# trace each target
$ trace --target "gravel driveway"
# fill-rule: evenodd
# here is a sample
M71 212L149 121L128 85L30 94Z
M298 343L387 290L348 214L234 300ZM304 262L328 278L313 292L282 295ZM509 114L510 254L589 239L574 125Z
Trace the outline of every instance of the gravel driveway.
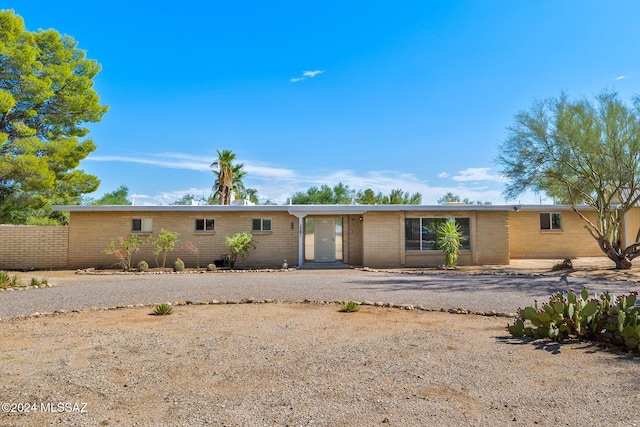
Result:
M608 280L597 280L569 275L528 275L496 273L485 274L380 272L356 270L292 270L287 272L223 272L196 274L98 275L79 275L69 274L48 279L57 286L51 288L8 291L0 292L0 318L62 310L68 311L92 307L109 307L133 304L147 304L185 300L194 302L215 300L222 301L252 298L256 300L273 299L292 301L308 299L314 301L353 300L418 305L428 309L457 308L478 311L514 312L518 307L531 304L534 299L546 300L552 293L572 288L580 289L586 286L590 293L608 291L616 295L640 288L637 283Z

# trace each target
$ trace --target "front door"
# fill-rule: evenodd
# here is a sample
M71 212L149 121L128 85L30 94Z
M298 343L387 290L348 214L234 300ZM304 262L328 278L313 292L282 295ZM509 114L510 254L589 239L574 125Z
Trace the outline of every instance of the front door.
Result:
M326 219L322 218L317 218L315 221L315 262L335 262L335 218Z

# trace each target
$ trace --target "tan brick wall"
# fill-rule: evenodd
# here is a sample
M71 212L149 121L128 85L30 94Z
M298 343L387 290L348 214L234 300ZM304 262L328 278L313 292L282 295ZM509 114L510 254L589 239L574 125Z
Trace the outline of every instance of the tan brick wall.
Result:
M634 207L626 214L623 234L623 243L625 247L633 244L640 231L640 207Z
M503 211L487 211L483 212L469 211L449 211L429 212L419 211L413 212L409 210L406 214L406 218L416 218L423 217L442 218L457 217L470 219L470 249L461 251L458 260L458 265L476 265L509 264L509 232L508 213ZM444 255L439 251L426 251L422 252L410 251L405 254L404 265L408 267L430 267L444 264Z
M131 222L133 218L152 218L153 222L152 234L141 234L140 238L157 237L162 228L179 233L179 242L175 250L167 255L167 266L171 267L176 258L181 258L188 267L196 267L196 255L187 249L187 242L191 241L197 246L200 268L205 266L227 252L224 238L239 232L253 233L256 249L251 251L245 260L239 259L237 266L280 266L285 258L291 266L297 264L298 219L285 212L254 213L250 212L221 212L223 213L184 212L71 212L69 231L69 266L75 268L98 267L108 268L114 265L115 257L101 253L109 244L110 240L121 236L128 238L131 233ZM156 266L155 256L151 245L145 245L133 258L134 264L143 259L152 267ZM215 220L215 233L194 232L195 218L211 218ZM271 218L273 231L260 233L251 231L253 218ZM158 261L161 265L162 259L160 254Z
M370 267L392 267L401 265L401 253L405 249L400 245L404 238L404 217L402 212L370 212L363 215L363 265Z
M513 229L509 221L509 213L505 211L477 211L475 215L475 229L472 222L472 241L474 253L474 264L481 265L508 265L510 258L510 240Z
M604 256L598 244L583 226L585 222L573 211L562 211L562 231L540 231L540 212L533 212L521 211L517 212L511 211L509 215L510 233L510 251L512 259L562 259L570 257ZM596 221L596 213L587 211L586 216L592 221ZM554 212L551 208L548 212Z
M68 228L64 226L36 226L14 225L0 225L0 269L9 270L44 269L66 268L67 264L68 238Z

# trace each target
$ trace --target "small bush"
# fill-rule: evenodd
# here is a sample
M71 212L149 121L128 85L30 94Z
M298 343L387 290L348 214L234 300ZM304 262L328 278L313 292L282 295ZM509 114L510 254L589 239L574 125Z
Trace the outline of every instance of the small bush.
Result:
M165 303L163 303L156 306L153 313L155 315L170 315L172 312L172 308L171 304Z
M207 265L207 270L210 271L216 271L217 269L216 265L213 263L211 263Z
M166 262L167 253L173 251L175 247L179 240L178 239L179 233L166 230L162 228L157 238L152 241L152 244L156 247L153 253L157 256L162 253L162 270L164 270ZM157 258L156 261L157 264Z
M116 241L111 239L110 245L101 252L108 255L114 255L117 261L116 264L120 266L123 271L129 271L131 268L131 261L134 254L137 253L144 244L136 234L132 234L128 240L123 237L119 237Z
M462 242L465 239L460 231L460 226L455 222L455 218L448 218L447 221L441 224L437 231L438 238L437 243L438 248L442 250L445 257L445 268L452 268L456 266Z
M552 271L556 271L567 270L573 269L572 260L571 258L566 258L563 262L555 264L552 268Z
M342 305L341 311L346 312L356 312L360 310L360 304L354 301L344 301Z
M176 272L180 272L184 270L185 269L185 265L183 261L179 258L174 262L174 271Z
M17 275L11 276L5 271L0 271L0 288L19 287L25 286L24 285L21 281Z
M237 233L230 237L226 237L225 242L226 247L229 251L229 268L234 268L235 267L238 255L244 260L248 253L251 249L255 249L255 245L252 241L252 235L248 233L244 232L242 233Z
M147 262L143 260L137 263L137 271L140 272L147 272L149 268L149 266Z

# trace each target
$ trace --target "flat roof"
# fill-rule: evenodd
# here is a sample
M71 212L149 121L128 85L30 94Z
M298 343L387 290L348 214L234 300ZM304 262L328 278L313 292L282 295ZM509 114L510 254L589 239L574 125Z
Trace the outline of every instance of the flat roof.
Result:
M554 212L570 211L574 209L569 205L525 205L515 204L495 205L457 204L429 205L101 205L97 206L75 205L53 205L53 211L86 212L213 212L288 212L293 215L300 214L310 215L317 214L361 214L367 212L411 211L415 212L472 211L517 211ZM591 206L581 205L576 208L583 210L591 210Z

